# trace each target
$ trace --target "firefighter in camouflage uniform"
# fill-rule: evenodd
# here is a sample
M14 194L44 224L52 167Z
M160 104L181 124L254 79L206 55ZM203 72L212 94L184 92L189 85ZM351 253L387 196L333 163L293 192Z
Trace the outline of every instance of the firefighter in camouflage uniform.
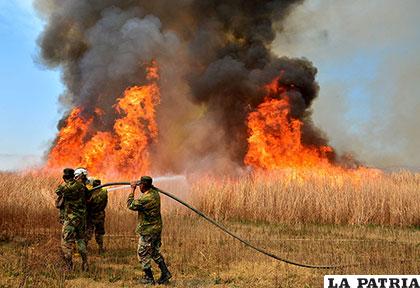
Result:
M93 191L89 202L87 206L87 231L86 246L92 237L95 233L95 239L97 244L99 248L99 252L101 255L104 251L103 239L105 232L105 209L107 205L108 201L108 191L104 188ZM98 179L92 180L92 186L96 187L101 185L101 181Z
M163 257L160 252L162 225L162 221L160 207L160 196L158 190L152 184L152 178L148 176L142 176L140 182L141 183L133 182L131 183L132 191L129 195L127 203L127 207L131 210L138 211L138 224L135 232L139 234L139 241L137 250L138 258L144 272L144 277L139 281L143 284L155 284L153 273L151 267L151 260L153 259L158 265L161 271L161 275L157 282L157 283L162 284L167 283L172 276L166 265ZM134 193L138 185L142 194L141 194L138 199L134 199Z
M89 192L85 186L74 179L75 175L74 170L70 168L63 169L63 177L64 183L59 186L56 190L57 200L56 205L60 210L60 215L63 226L62 227L61 247L66 265L69 270L73 269L72 255L74 243L75 244L82 259L82 270L87 272L88 268L87 253L85 241L86 216L87 214L87 200L89 197Z

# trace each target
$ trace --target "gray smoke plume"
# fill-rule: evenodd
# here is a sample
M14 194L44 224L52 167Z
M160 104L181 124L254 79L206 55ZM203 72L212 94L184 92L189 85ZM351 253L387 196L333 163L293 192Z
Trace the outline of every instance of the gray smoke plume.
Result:
M361 0L347 1L324 0L326 1L307 1L292 12L286 20L284 32L278 34L272 49L279 55L299 56L304 55L314 61L324 75L320 97L314 104L314 119L326 130L335 148L339 151L352 151L367 164L382 167L407 167L416 168L420 167L420 130L417 125L420 121L420 82L417 80L420 74L420 32L418 25L420 2L416 0L410 0L398 2L390 0L380 1L365 1ZM357 89L360 95L355 99L351 92Z
M247 133L246 120L248 113L264 101L265 93L263 87L281 75L278 81L287 90L292 106L291 116L303 120L303 143L310 146L326 145L327 141L320 131L312 124L310 106L318 94L318 85L315 79L317 69L307 60L275 56L271 51L271 45L277 33L281 33L285 17L303 0L240 1L236 0L221 1L199 0L170 1L166 0L151 1L139 0L102 0L88 1L36 0L36 5L47 22L45 30L39 39L42 60L48 67L60 67L66 90L60 99L64 105L83 107L83 116L94 116L94 130L109 131L116 116L113 107L117 99L127 87L145 82L145 68L153 59L158 62L161 73L160 81L162 100L158 112L158 122L160 130L160 140L154 150L155 155L161 164L153 168L161 170L180 170L193 167L186 164L201 158L200 165L208 161L224 165L230 163L242 165L247 146ZM106 112L102 115L94 115L95 107ZM283 97L280 95L268 95L272 97Z

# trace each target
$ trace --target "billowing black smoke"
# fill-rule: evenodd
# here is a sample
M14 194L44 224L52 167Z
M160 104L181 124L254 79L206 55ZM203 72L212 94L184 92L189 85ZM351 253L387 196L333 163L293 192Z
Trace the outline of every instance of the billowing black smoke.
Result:
M174 170L187 168L189 160L216 161L221 158L242 165L247 145L246 116L263 101L266 92L263 87L281 75L278 81L287 89L292 106L292 116L303 121L303 142L308 145L321 145L327 142L312 124L310 106L319 91L315 78L317 71L308 60L274 56L270 49L276 33L282 31L282 22L294 7L304 1L278 0L269 1L257 0L242 1L236 0L159 0L155 1L137 0L85 0L81 1L37 0L36 5L48 22L44 32L39 39L42 59L47 66L61 68L66 90L61 97L61 102L69 107L81 106L85 115L94 116L95 130L109 131L116 116L113 106L126 87L142 84L145 80L145 68L153 59L157 60L161 70L162 101L158 112L161 140L155 150L164 166ZM104 114L94 115L95 108L103 109Z

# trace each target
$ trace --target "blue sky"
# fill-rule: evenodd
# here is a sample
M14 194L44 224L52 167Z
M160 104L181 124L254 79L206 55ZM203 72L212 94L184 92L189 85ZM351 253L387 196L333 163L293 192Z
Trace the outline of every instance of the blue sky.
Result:
M284 37L277 40L274 44L280 55L304 56L313 61L318 70L318 79L321 89L319 98L314 105L314 120L329 136L332 144L340 150L350 149L369 163L381 165L399 165L407 162L411 165L420 165L419 156L412 156L417 150L418 138L411 138L409 130L394 137L395 129L402 127L400 123L385 123L390 119L402 119L401 117L389 118L389 105L394 105L393 87L410 87L404 99L419 99L420 81L404 82L400 76L414 68L419 61L420 33L416 28L420 14L416 0L403 2L405 5L396 5L394 1L374 2L355 1L343 2L308 0L309 5L305 6L290 17ZM61 116L58 98L64 89L60 81L59 70L49 71L37 62L37 49L36 40L43 27L43 23L33 10L31 0L0 1L0 36L2 40L0 47L0 134L0 169L22 166L21 156L31 155L40 159L56 133L56 125ZM405 139L411 152L386 158L380 151L393 152L404 149L399 139ZM402 112L418 107L419 102L405 101L406 106L400 106ZM392 69L390 78L384 73L391 65ZM415 122L416 118L411 117L415 112L408 116L407 122ZM293 38L286 38L288 31ZM390 145L381 147L384 142ZM373 137L366 141L367 135Z
M63 89L60 80L58 71L45 70L36 60L37 54L36 38L42 29L42 24L33 11L30 1L2 1L0 5L0 36L2 40L0 47L0 132L2 136L0 142L0 154L27 155L42 155L48 145L48 141L54 137L56 123L59 118L57 100L59 95Z

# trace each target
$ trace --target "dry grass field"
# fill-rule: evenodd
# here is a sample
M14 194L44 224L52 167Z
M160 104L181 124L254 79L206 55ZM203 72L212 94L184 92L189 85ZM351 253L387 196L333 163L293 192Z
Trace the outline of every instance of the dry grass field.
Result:
M251 250L183 207L162 196L164 228L162 251L174 276L169 287L321 287L324 274L418 274L420 267L420 175L408 172L400 172L391 174L371 173L355 173L323 174L307 171L284 171L275 173L243 176L239 179L189 176L184 182L163 182L157 186L182 198L216 219L247 240L283 257L310 264L329 264L360 263L360 265L330 270L317 270L301 268L278 262ZM60 231L53 195L55 187L61 182L57 177L32 174L0 173L0 287L143 287L136 284L136 279L142 275L135 254L137 239L134 233L136 214L124 208L128 190L111 191L107 214L107 234L105 241L107 252L102 256L98 255L94 244L89 245L91 268L87 273L80 272L80 260L76 254L76 270L70 274L64 273L59 247Z

